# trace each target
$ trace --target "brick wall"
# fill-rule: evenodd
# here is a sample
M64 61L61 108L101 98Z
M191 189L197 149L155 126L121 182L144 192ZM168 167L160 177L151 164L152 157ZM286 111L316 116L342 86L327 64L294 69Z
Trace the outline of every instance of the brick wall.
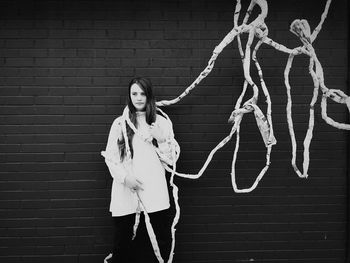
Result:
M123 110L128 81L137 74L152 78L159 99L173 98L185 89L206 66L214 48L233 26L234 0L150 1L8 1L0 1L0 168L0 259L1 263L28 262L101 262L110 251L112 240L112 221L108 211L111 180L100 153L105 146L111 123ZM308 180L299 179L290 165L291 147L285 111L287 98L282 75L288 56L264 45L258 55L271 96L275 133L278 143L273 149L271 167L256 190L249 194L235 194L231 187L230 170L235 139L217 153L205 174L197 181L176 179L180 192L182 215L178 227L174 262L216 263L221 262L345 262L347 232L349 133L329 126L322 120L319 101L316 106L314 137L311 146L311 161ZM191 94L178 104L164 109L173 120L176 137L183 149L177 170L187 172L198 172L210 150L231 130L227 120L240 93L243 80L242 66L235 41L221 53L211 74ZM348 86L348 35L347 20L349 13L346 0L337 0L332 3L327 20L314 46L324 68L326 84L330 88L340 89L350 94ZM271 38L290 47L300 46L299 40L287 30L294 18L306 18L313 29L318 23L325 1L270 0L267 22ZM242 123L240 149L237 166L237 183L241 188L250 186L265 162L265 150L252 115L246 115ZM307 127L309 103L311 99L313 86L308 70L308 58L298 55L291 73L294 124L298 146L298 164L301 168L302 143ZM349 122L345 106L330 103L329 114L339 121ZM259 105L266 111L264 98L260 97ZM246 10L249 1L242 1L242 11Z

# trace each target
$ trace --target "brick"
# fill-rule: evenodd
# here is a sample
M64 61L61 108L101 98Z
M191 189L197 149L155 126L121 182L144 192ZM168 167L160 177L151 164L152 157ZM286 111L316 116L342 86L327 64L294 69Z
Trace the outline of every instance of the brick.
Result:
M78 88L77 90L77 94L84 96L93 95L105 95L105 89L108 88L104 86L96 89L95 87L90 88L86 87Z
M35 62L34 62L36 66L43 67L58 67L63 65L63 58L35 58Z
M63 84L67 86L88 86L92 84L92 78L88 77L64 77L63 80Z
M93 62L92 66L95 67L112 68L120 68L121 66L121 59L119 58L103 58L99 59L94 59Z
M94 61L93 59L89 58L64 58L64 61L63 59L59 59L61 60L61 65L63 65L65 67L85 67L90 67L93 65Z
M34 59L32 58L7 58L6 61L6 65L10 67L28 66L33 66L34 64Z
M34 101L34 98L29 96L23 97L25 96L18 97L20 96L17 96L13 97L1 97L0 100L2 105L32 105Z
M18 33L21 37L29 39L47 38L48 38L49 35L48 30L44 29L20 29Z
M34 24L34 21L29 20L25 20L15 19L11 18L13 19L6 19L3 20L3 24L4 28L9 28L13 29L17 28L21 29L26 28L32 28Z
M142 58L156 58L163 57L163 51L160 49L150 49L148 50L142 49L138 50L136 50L135 57Z
M66 46L64 46L64 40L62 39L35 39L34 42L33 46L36 48L66 48Z
M63 104L63 97L57 96L40 96L35 98L35 104L42 105L57 105Z
M167 67L167 66L173 68L177 66L177 61L175 60L171 60L163 58L153 58L152 57L151 62L152 67L156 67L157 68L162 67L160 68Z
M93 85L104 86L114 86L118 84L119 82L119 78L117 77L95 77L92 79Z
M133 57L135 52L134 51L133 49L117 49L119 50L113 49L107 49L105 53L105 57ZM141 56L136 56L139 57Z
M190 20L190 17L191 15L189 11L182 11L184 12L178 11L168 11L164 13L164 19L167 20L176 20L183 21Z
M92 39L64 39L64 48L91 48L93 46L93 42Z
M121 60L121 65L125 67L129 67L133 66L138 67L145 67L149 65L149 59L145 58L124 58L122 59Z
M185 39L191 39L192 36L191 31L171 31L169 30L164 32L164 39L170 40Z
M0 72L1 76L5 77L9 77L18 76L19 72L19 69L15 68L8 68L4 70L2 70L1 74Z
M124 67L120 68L115 68L105 69L105 71L107 76L134 76L134 71L137 69L131 68L127 68Z
M90 29L92 26L94 21L89 20L75 19L65 19L63 22L63 27L68 28L72 28L83 29L85 28Z
M177 29L178 25L178 23L177 21L173 21L166 20L162 21L150 21L150 24L151 28L158 29L162 29L173 30Z
M63 27L63 23L67 20L61 21L63 20L50 20L47 19L43 20L37 20L33 21L34 27L37 28L61 28Z
M121 28L125 28L135 30L142 30L149 29L149 23L148 21L144 21L140 20L141 21L120 21L120 26Z
M0 32L1 38L16 38L18 36L19 32L19 30L11 29L1 29Z
M10 48L30 48L34 47L35 40L27 39L24 40L20 39L7 39L5 43L5 47Z
M48 52L47 56L50 57L56 58L67 57L74 57L78 54L77 53L75 49L62 49L51 48L47 50L49 51Z
M189 58L192 54L192 50L190 49L165 49L163 52L163 53L165 57L176 58L184 58L182 57Z
M21 76L29 77L32 76L47 76L49 73L49 69L43 68L18 68L19 71L18 75Z
M117 39L135 39L135 31L127 30L123 30L107 29L106 31L106 35L108 38Z
M141 40L137 39L135 40L123 40L119 43L121 43L121 48L149 48L149 41L145 40Z
M64 84L64 79L61 77L36 77L33 84L36 85L51 86L55 86L59 85L60 86Z
M79 29L76 36L78 38L92 38L90 37L99 38L105 38L106 36L106 31L101 29Z
M163 39L163 32L161 31L149 30L151 31L145 30L137 30L136 33L136 39L142 39L140 40L147 39Z

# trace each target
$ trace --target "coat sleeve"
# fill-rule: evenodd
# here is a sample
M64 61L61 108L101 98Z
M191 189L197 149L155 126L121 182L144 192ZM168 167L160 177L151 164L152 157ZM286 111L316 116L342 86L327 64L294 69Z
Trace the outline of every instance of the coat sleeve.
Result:
M119 119L116 119L113 123L109 133L107 145L105 151L102 151L101 154L105 159L105 162L109 169L109 171L111 175L116 181L120 183L124 183L124 180L127 175L127 171L120 159L119 149L117 141L122 138L122 132L121 128L120 121Z
M160 127L165 135L166 139L163 143L158 143L158 150L157 152L161 161L164 162L169 165L173 165L176 161L178 159L179 147L179 146L176 140L175 141L173 130L170 123L164 118L160 116L156 117L160 118L159 123ZM173 150L175 150L175 157L173 154Z

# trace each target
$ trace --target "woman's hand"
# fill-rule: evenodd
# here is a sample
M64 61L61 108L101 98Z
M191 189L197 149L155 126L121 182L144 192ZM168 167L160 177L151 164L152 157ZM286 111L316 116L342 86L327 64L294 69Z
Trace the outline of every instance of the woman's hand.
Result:
M142 182L136 178L136 177L132 175L129 175L125 177L124 182L125 186L127 186L132 192L136 192L140 190L145 190L142 187Z
M155 122L151 124L150 129L150 133L152 136L152 137L156 139L158 143L162 143L166 141L166 138L158 123L155 123Z

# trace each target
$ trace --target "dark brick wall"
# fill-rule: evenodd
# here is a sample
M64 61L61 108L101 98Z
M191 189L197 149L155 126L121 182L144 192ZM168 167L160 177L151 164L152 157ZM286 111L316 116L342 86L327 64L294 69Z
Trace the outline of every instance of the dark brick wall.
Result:
M112 240L112 222L108 210L111 180L100 153L105 146L109 129L114 118L120 114L124 105L127 82L135 75L144 75L152 78L159 99L172 98L184 90L197 76L206 65L214 48L233 26L234 0L122 1L0 1L0 98L1 104L0 127L0 259L1 263L26 262L100 262L110 251ZM321 263L345 262L347 233L348 181L348 133L329 126L322 120L319 101L316 106L314 138L311 147L310 177L306 180L298 178L290 165L291 147L285 113L286 93L283 81L283 71L288 56L264 46L258 54L271 96L275 133L278 143L273 149L271 167L256 190L249 194L235 194L231 187L230 170L235 139L218 153L201 179L195 181L175 179L180 188L181 219L178 226L175 262L286 262ZM188 172L197 172L210 151L230 130L227 119L240 92L243 79L242 67L235 41L222 52L208 78L179 104L166 108L174 123L175 135L183 149L177 170ZM314 45L325 72L326 86L350 93L348 86L348 12L346 0L337 0L332 3L327 20ZM313 29L318 23L325 1L269 0L269 14L267 20L271 38L290 47L297 47L300 41L287 29L294 18L306 18ZM237 182L240 187L249 187L265 163L265 150L252 115L246 115L242 123L241 144L237 169ZM291 75L295 129L299 147L298 163L301 167L302 143L307 127L308 109L313 87L308 71L308 58L299 55L295 60ZM330 103L329 115L342 122L349 121L345 106ZM259 104L265 111L264 100L261 96ZM244 12L249 1L242 1Z

